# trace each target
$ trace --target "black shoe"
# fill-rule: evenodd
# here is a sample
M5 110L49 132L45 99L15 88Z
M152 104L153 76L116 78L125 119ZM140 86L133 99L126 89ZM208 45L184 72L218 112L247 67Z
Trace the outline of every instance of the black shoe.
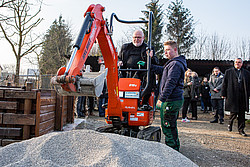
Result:
M228 125L228 131L231 132L232 130L232 126L230 125Z
M77 118L85 118L85 115L81 114L77 116L79 117Z
M245 137L248 135L243 131L240 131L239 134Z
M222 119L220 119L219 122L221 124L223 124L224 120Z
M210 123L218 123L218 119L214 119L216 120L210 121Z

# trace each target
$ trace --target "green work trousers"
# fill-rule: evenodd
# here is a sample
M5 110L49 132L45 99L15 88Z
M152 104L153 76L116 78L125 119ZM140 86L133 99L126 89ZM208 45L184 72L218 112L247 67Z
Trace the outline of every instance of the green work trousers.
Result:
M162 130L165 136L165 144L169 146L178 151L179 151L180 145L179 139L178 136L177 121L178 115L181 108L183 104L183 100L177 100L179 101L174 101L166 102L162 103L160 110L161 122L161 124Z

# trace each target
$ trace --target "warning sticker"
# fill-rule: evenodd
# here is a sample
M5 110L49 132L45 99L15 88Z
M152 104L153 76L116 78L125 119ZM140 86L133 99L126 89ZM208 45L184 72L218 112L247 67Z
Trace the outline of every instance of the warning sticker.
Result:
M138 121L138 118L130 118L130 121Z
M144 113L137 113L137 116L140 117L144 117Z

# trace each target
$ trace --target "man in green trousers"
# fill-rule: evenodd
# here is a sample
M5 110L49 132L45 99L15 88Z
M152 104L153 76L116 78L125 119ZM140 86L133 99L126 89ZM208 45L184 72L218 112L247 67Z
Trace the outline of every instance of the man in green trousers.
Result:
M160 110L161 120L161 124L162 130L165 136L165 143L169 146L178 151L179 151L180 145L178 135L177 124L177 120L180 108L182 107L183 101L183 93L184 75L187 68L186 60L184 56L179 56L178 54L177 43L174 41L168 41L164 43L165 58L169 59L166 64L162 67L163 66L152 65L152 71L158 74L162 74L162 80L161 78L159 98L157 102L157 106Z

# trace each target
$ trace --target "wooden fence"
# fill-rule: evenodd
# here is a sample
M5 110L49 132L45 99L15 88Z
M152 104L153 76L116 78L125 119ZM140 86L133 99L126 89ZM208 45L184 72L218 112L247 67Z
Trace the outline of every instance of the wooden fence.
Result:
M54 90L44 90L32 89L32 83L27 83L25 88L4 87L0 87L0 146L4 146L11 143L31 138L36 136L40 136L47 133L57 130L62 130L63 126L68 123L73 123L74 121L73 109L74 97L59 96Z

